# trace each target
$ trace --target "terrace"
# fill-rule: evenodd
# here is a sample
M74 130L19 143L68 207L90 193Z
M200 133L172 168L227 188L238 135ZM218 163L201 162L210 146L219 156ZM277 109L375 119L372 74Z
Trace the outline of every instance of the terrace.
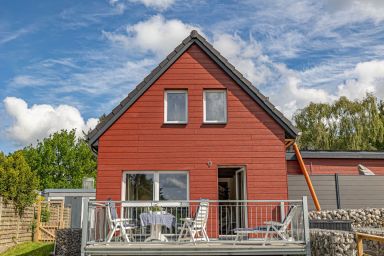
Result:
M82 255L243 255L310 255L307 198L303 196L303 200L199 200L177 201L88 201L84 202L86 206L83 212Z

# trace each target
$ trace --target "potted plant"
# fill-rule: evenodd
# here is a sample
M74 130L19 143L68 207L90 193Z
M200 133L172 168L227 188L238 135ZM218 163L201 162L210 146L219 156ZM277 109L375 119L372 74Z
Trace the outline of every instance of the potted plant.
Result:
M152 205L150 208L150 212L152 212L156 214L161 214L161 213L163 209L162 207L156 204Z

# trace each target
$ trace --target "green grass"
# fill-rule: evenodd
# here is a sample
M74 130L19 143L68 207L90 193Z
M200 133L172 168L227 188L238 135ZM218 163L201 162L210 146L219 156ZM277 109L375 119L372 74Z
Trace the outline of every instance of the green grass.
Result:
M0 256L49 256L50 254L54 249L54 245L53 243L33 242L28 242L20 244L19 244L9 249L3 253L0 254Z

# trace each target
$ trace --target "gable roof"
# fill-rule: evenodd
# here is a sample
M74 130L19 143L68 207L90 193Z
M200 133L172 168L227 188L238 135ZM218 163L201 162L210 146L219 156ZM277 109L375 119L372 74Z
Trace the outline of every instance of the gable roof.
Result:
M217 64L255 101L285 130L285 136L288 138L296 138L298 131L293 125L280 111L276 109L274 105L247 79L203 37L195 30L192 30L189 36L186 38L140 83L130 92L126 98L121 101L119 105L112 110L112 112L107 115L104 120L97 125L88 135L88 142L92 149L97 151L99 137L151 86L191 45L196 44Z

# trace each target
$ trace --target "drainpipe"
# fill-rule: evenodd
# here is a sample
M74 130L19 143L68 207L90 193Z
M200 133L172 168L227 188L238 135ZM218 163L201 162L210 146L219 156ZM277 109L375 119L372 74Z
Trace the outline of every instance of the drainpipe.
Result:
M320 212L321 208L318 199L311 180L309 175L306 169L306 167L301 155L300 151L296 143L297 142L293 143L293 147L301 170L304 176L313 200L315 206L318 212L319 210Z

